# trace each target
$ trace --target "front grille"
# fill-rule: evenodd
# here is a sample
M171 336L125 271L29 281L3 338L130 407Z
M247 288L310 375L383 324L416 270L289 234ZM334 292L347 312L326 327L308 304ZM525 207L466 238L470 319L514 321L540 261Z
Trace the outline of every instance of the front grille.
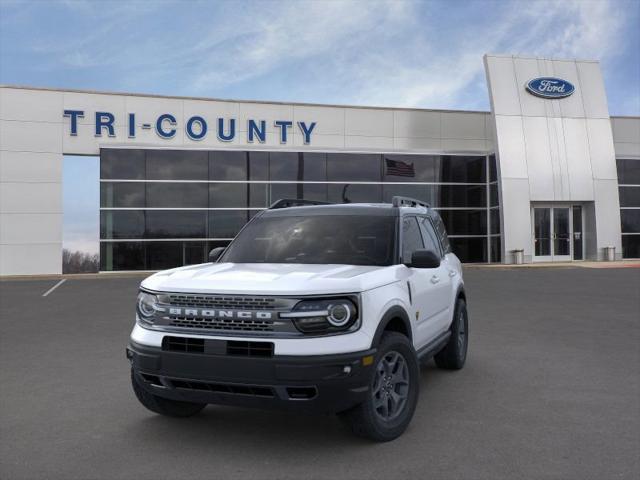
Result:
M275 397L273 389L270 387L246 385L239 385L219 383L214 383L197 381L175 380L169 380L169 382L174 388L183 389L204 391L237 395L245 395L271 398Z
M273 357L274 345L272 342L262 342L240 341L227 341L227 354L235 356Z
M273 320L242 319L214 318L169 316L171 326L207 330L230 331L263 332L273 332Z
M278 308L276 298L262 297L229 296L207 295L181 294L171 294L169 297L169 304L173 306L188 307L194 307L212 309L230 309L253 310L274 310Z
M204 339L198 339L183 337L177 337L165 336L162 341L162 349L168 351L175 351L193 353L204 353L205 349Z

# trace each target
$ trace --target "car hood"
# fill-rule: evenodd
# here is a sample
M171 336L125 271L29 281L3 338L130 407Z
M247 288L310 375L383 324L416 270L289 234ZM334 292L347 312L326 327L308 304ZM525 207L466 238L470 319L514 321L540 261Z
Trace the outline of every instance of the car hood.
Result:
M206 293L294 295L349 293L360 292L391 283L397 280L397 266L380 267L376 266L361 266L330 264L256 264L208 263L158 272L143 281L141 287L156 291L191 293Z

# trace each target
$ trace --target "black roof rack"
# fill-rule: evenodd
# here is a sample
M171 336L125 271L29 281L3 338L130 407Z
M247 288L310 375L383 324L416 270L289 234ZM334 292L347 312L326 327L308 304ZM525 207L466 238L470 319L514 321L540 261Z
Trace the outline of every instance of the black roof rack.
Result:
M409 197L397 196L392 196L392 206L395 207L403 207L401 206L416 207L421 206L428 209L431 207L428 203L415 199Z
M332 204L329 202L325 202L312 200L298 199L279 199L272 204L268 209L277 209L293 207L300 206L325 205Z

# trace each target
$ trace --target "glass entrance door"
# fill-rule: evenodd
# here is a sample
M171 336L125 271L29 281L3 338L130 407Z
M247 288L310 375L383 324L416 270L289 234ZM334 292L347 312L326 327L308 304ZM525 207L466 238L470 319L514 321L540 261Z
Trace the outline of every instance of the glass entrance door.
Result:
M533 241L534 261L571 261L572 259L581 260L583 256L582 247L583 243L582 228L582 206L568 206L537 206L533 208Z

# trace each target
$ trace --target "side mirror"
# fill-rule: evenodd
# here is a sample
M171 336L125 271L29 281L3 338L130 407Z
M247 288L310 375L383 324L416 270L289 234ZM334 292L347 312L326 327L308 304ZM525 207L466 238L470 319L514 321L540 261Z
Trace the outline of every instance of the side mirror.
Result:
M226 247L219 247L212 249L209 253L208 257L210 262L214 262L215 263L222 254L225 251Z
M406 266L414 268L438 268L441 263L441 257L434 252L430 250L417 250L413 252L411 260L411 264Z

